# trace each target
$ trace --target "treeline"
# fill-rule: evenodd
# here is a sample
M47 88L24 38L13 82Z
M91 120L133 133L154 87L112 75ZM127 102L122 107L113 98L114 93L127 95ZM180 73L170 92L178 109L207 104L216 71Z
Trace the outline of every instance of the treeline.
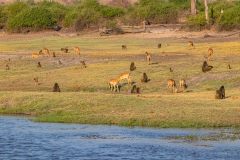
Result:
M0 28L12 32L39 31L49 29L53 29L59 26L66 28L70 28L79 31L93 27L99 27L116 28L120 25L141 25L144 20L145 20L153 24L161 23L165 24L174 23L178 23L179 19L184 16L187 17L186 28L197 30L205 29L210 26L206 22L204 15L204 6L201 0L197 4L198 14L194 16L189 15L190 7L190 0L140 0L138 3L125 8L101 5L95 0L82 0L70 5L65 5L55 2L43 1L34 3L34 2L30 0L26 2L16 2L4 5L0 5ZM240 28L240 1L230 2L223 0L219 0L209 4L209 14L211 26L216 26L217 29L222 30L229 30L237 28Z

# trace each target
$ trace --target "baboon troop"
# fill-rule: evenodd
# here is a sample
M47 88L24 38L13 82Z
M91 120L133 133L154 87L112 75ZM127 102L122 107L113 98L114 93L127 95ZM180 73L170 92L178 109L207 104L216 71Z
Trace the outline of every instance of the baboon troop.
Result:
M131 89L131 94L140 94L140 87L138 87L135 85L133 85Z
M57 84L59 83L55 83L53 87L53 92L61 92L60 89L59 85Z
M40 68L42 67L41 63L39 62L38 61L37 67Z
M5 68L6 66L6 70L10 70L10 68L8 64L6 64Z
M225 90L224 86L221 86L218 91L217 89L216 92L215 98L218 99L225 99Z
M65 48L61 48L61 51L65 53L68 53L69 50L66 46Z
M147 60L149 66L151 63L151 57L150 53L146 52L145 51L146 56L146 60Z
M150 80L145 72L144 74L143 72L143 78L142 76L141 82L146 83L150 81Z
M131 62L130 67L130 71L132 71L136 70L136 67L134 62Z
M81 67L82 68L87 68L87 66L85 62L86 61L80 61Z
M127 48L127 46L126 45L122 45L122 50L126 50Z
M202 72L204 72L204 73L209 71L214 67L209 65L207 65L209 64L205 61L204 60L202 67Z
M119 81L117 79L113 79L109 81L109 87L111 91L120 92L120 88Z
M34 80L36 86L39 85L40 85L38 78L39 77L36 77L32 80Z
M158 48L161 48L162 46L162 44L160 42L158 45Z

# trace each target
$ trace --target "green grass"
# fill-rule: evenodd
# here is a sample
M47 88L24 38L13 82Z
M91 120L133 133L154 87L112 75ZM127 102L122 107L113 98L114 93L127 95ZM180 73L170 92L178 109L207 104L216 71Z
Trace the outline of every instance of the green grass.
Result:
M130 37L121 36L103 38L87 37L62 37L52 36L48 37L32 36L28 36L14 39L1 40L0 49L1 54L0 65L0 114L28 114L36 117L35 121L48 122L103 124L130 126L165 127L199 128L214 127L240 127L240 98L239 93L240 69L239 62L240 58L236 55L240 53L240 43L236 41L220 42L208 41L196 43L196 49L189 49L185 40L159 39L144 39L142 38L134 39ZM109 79L117 77L121 73L129 70L131 60L135 62L137 70L131 73L133 79L141 89L142 95L133 95L129 94L129 88L127 85L122 88L120 94L111 92L108 88L107 83ZM166 88L166 81L171 78L175 79L177 82L182 78L186 79L189 87L184 93L173 94ZM201 66L204 59L203 55L207 54L208 47L212 47L214 51L213 61L208 62L215 67L210 73L201 73ZM43 57L32 61L31 54L44 47L48 47L52 51L57 52L57 57L53 58ZM71 48L78 45L81 49L81 57L74 55L72 51L68 54L64 54L60 52L60 48L66 46ZM214 100L215 90L222 85L225 85L227 99L223 100ZM144 51L153 52L153 62L158 62L158 64L148 65L145 61ZM151 81L145 84L141 83L140 80L143 72L146 72ZM54 82L59 83L62 93L51 93ZM86 60L87 68L81 68L79 60ZM32 79L37 76L41 84L37 87ZM129 50L125 51L121 50L121 44L127 44ZM158 42L164 42L162 49L157 49ZM42 63L42 68L36 68L38 60ZM232 66L232 70L226 69L229 62ZM10 70L6 71L5 66L8 62ZM63 63L63 66L56 63L60 59ZM173 73L169 73L169 67L174 69ZM11 62L5 61L11 56Z

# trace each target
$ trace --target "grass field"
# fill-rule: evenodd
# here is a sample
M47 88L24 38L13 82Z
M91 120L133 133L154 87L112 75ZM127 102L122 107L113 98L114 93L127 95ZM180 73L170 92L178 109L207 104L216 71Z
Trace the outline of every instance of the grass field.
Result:
M189 127L193 128L204 127L240 127L240 49L240 44L239 39L231 40L215 39L211 38L207 39L194 39L196 49L190 49L187 44L188 40L184 39L164 38L135 38L123 36L105 37L89 37L85 36L73 37L45 36L22 36L20 38L1 40L0 47L0 114L27 114L35 116L37 121L50 122L82 123L97 124L109 124L129 126L168 127ZM130 62L135 62L137 69L131 73L132 78L141 89L141 95L130 94L128 84L121 89L121 93L114 93L109 90L107 83L109 79L117 77L120 73L129 71ZM171 93L167 88L167 80L171 78L175 80L186 79L189 87L184 93ZM208 73L202 73L201 68L203 61L209 47L214 49L213 61L208 62L215 67ZM43 57L36 59L31 59L31 53L40 51L44 46L57 53L57 58L49 57ZM215 92L221 85L225 86L227 99L222 100L215 100ZM68 53L60 53L60 47L66 47L71 48L78 45L81 49L81 56L74 55L72 50ZM145 51L152 53L153 59L153 64L149 66L145 60ZM59 83L62 93L51 93L54 82ZM147 83L141 83L140 80L143 72L146 72L151 81ZM87 68L81 68L80 63L81 60L85 60L87 64ZM34 77L38 77L40 84L36 86L33 80ZM120 49L122 44L126 44L129 48L125 50ZM39 60L42 64L42 68L36 68ZM157 43L162 43L162 49L157 48ZM9 64L10 70L5 69L5 64ZM231 64L232 70L227 69L227 64ZM173 68L174 72L169 72L169 67ZM61 60L63 64L59 65L57 60Z

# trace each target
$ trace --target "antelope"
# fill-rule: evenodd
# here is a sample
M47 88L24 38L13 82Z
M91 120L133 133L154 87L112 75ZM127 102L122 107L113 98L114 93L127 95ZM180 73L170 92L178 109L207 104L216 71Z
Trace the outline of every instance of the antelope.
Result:
M173 79L169 79L167 82L167 87L170 89L172 89L172 92L176 91L176 83Z
M119 84L119 80L117 79L111 79L109 82L109 87L111 90L112 91L118 92L116 91L120 92L120 90L119 86L120 88Z
M78 55L80 55L80 48L78 47L74 47L74 52Z
M38 58L40 56L39 53L32 53L32 59Z
M45 48L42 50L42 53L47 56L50 56L50 52L49 49Z
M185 89L187 88L187 85L185 80L183 79L182 78L179 82L179 87Z
M151 63L151 57L150 53L146 52L145 51L146 56L146 60L147 60L149 66Z
M129 85L131 82L130 73L128 72L126 72L121 74L120 75L118 78L118 80L119 82L125 79L127 79Z
M211 48L208 49L207 61L209 61L213 54L213 49Z

